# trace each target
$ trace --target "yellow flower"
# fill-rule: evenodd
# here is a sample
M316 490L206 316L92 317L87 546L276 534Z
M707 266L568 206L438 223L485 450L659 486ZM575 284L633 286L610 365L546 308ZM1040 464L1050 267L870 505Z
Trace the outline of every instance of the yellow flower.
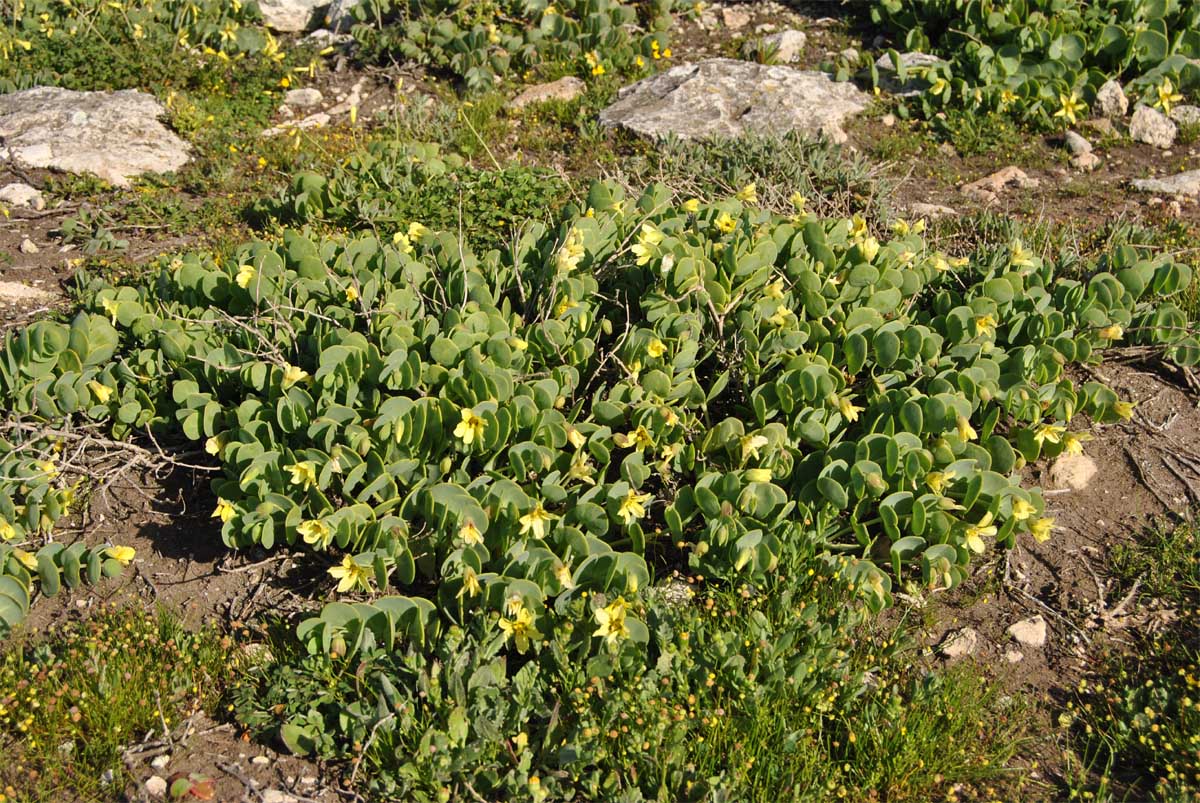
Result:
M512 614L512 618L501 617L499 621L499 627L504 632L506 640L511 637L520 653L527 652L533 638L540 638L540 634L534 625L534 618L532 613L521 604Z
M36 557L23 549L15 548L12 553L15 558L29 571L36 571L38 567Z
M409 238L404 232L397 232L393 234L393 244L398 247L401 252L407 254L413 253L413 248Z
M0 518L0 541L9 541L16 537L16 531L14 525L5 519Z
M1108 340L1118 340L1123 336L1124 332L1123 328L1117 324L1113 324L1099 330L1098 335L1102 338Z
M652 338L646 348L646 352L649 357L656 359L662 357L666 350L665 344L657 338Z
M580 449L586 444L587 438L578 430L572 426L568 426L567 431L567 439L576 450Z
M1122 401L1118 401L1113 404L1113 409L1116 414L1119 417L1125 420L1131 419L1135 403Z
M573 227L569 230L563 245L556 254L556 267L561 272L569 272L575 270L586 253L583 244L583 234L577 229Z
M737 225L737 220L728 214L728 213L721 211L714 222L715 226L721 233L726 234L733 232Z
M482 441L485 425L485 421L468 408L464 408L460 411L461 421L456 427L453 434L462 441L464 445L470 446L476 441Z
M699 211L700 203L699 199L692 198L684 201L682 207L684 211L690 214L694 214Z
M1030 531L1034 538L1040 543L1047 541L1051 536L1055 519L1051 517L1044 517L1034 520L1030 525Z
M871 236L867 236L860 243L860 248L864 258L868 263L873 262L879 251L881 246L877 239Z
M1068 454L1073 455L1083 455L1083 442L1093 439L1091 435L1086 433L1066 433L1063 438L1064 451Z
M848 233L851 238L855 240L859 240L867 236L868 232L868 226L866 220L860 215L854 214L848 223L849 229Z
M1048 442L1052 444L1059 444L1062 436L1065 431L1065 427L1056 425L1051 425L1047 424L1038 428L1033 435L1034 439L1039 445L1043 446Z
M1087 109L1086 104L1080 100L1077 92L1073 91L1069 96L1063 93L1059 94L1060 108L1054 115L1055 118L1064 118L1070 125L1074 125L1077 121L1077 115Z
M332 542L334 534L331 528L323 520L306 520L297 526L297 532L301 535L304 542L318 549L325 550Z
M745 471L744 476L747 481L752 482L770 482L772 478L772 472L770 469L759 468L755 469L749 469Z
M35 465L47 479L55 479L60 473L55 463L51 460L46 460L44 461L36 461Z
M1006 106L1016 102L1019 97L1009 89L1005 88L1001 93L1000 98L1002 106Z
M106 404L110 399L113 393L113 389L97 381L93 380L87 383L88 388L96 399L101 404Z
M366 592L371 591L371 570L361 565L350 555L346 555L339 566L331 567L328 571L331 576L339 581L336 589L337 593L347 593L357 587Z
M647 264L655 255L657 247L664 240L664 235L649 223L642 223L637 242L630 248L637 258L636 264L640 266Z
M309 374L301 368L286 363L283 370L282 383L282 387L286 389L308 378Z
M350 285L345 288L344 293L346 301L352 303L359 299L359 291L354 285Z
M616 433L613 437L614 442L621 448L634 448L641 450L653 446L653 440L648 430L644 426L640 425L637 429L627 434Z
M807 207L808 199L798 191L796 191L790 196L789 200L798 216L807 214Z
M107 298L101 300L102 309L110 316L111 322L114 326L117 322L117 318L119 307L118 303L115 301Z
M106 555L119 563L123 566L128 566L135 556L135 549L127 546L112 546L105 549Z
M860 414L865 408L853 404L850 397L846 396L842 396L838 398L838 404L840 412L847 421L852 423L858 420Z
M740 439L741 457L743 463L752 457L755 459L760 459L760 449L769 444L769 440L765 437L761 435L750 435L744 436Z
M653 498L650 494L639 494L634 491L630 490L620 504L618 515L627 527L635 521L645 517L646 513L645 504Z
M477 573L471 568L467 567L464 572L463 579L463 586L458 595L460 597L466 594L471 597L477 596L481 593L482 589Z
M629 638L630 632L626 623L627 605L623 597L619 597L608 605L594 611L595 620L599 626L593 635L603 638L607 644L612 645L622 640Z
M211 517L220 519L223 523L227 523L236 516L236 510L232 504L223 498L218 498L216 506Z
M764 294L766 298L774 300L782 300L784 293L784 284L782 280L777 280L768 284L764 288Z
M567 472L567 477L590 485L594 485L595 481L593 477L595 473L595 469L591 464L590 459L586 453L582 452L577 452L573 458Z
M756 191L756 184L751 182L738 191L735 196L740 202L751 204L757 204L759 200Z
M1010 245L1010 250L1009 263L1011 267L1031 267L1035 266L1034 257L1033 253L1026 248L1020 240L1014 240Z
M243 289L247 288L256 275L256 269L251 265L247 264L239 267L235 280L236 284Z
M420 241L429 231L427 227L420 223L414 221L409 224L407 231L407 236L410 241L420 242Z
M943 472L937 471L931 471L925 477L926 484L932 493L936 495L941 495L949 478Z
M564 589L568 589L573 588L575 584L573 580L573 576L569 565L565 563L559 563L554 572L556 579Z
M967 546L976 553L982 553L987 549L983 537L995 537L998 531L996 527L991 524L993 517L992 512L987 512L978 524L967 527L965 534Z
M933 83L929 89L930 94L937 96L941 95L949 86L948 82L943 77L938 77Z
M974 440L978 437L976 432L971 425L968 418L961 415L957 417L957 432L960 438L965 441L969 441Z
M1156 89L1157 100L1155 101L1154 105L1162 110L1164 114L1169 114L1173 104L1183 100L1182 94L1178 93L1170 77L1164 76L1163 81Z
M540 500L530 512L520 517L520 534L532 533L535 538L543 539L546 531L546 525L558 517L545 510Z
M985 314L976 317L975 320L976 329L978 334L985 337L992 333L996 326L996 319L990 314Z
M317 484L317 479L316 466L314 462L305 460L288 466L286 470L291 473L291 484L295 485L299 485L306 489Z
M1012 504L1012 518L1018 521L1023 521L1027 519L1036 512L1036 508L1031 503L1019 498L1014 497Z
M475 545L483 543L483 537L481 532L474 522L468 520L458 529L458 537L465 545Z
M219 434L206 439L205 448L206 453L215 456L220 456L225 448L226 443L224 435Z

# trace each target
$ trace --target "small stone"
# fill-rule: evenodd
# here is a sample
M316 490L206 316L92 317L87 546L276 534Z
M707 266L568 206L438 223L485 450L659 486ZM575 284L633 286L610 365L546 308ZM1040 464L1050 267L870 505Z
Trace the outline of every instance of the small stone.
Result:
M1154 146L1163 149L1169 148L1173 143L1177 133L1177 127L1169 118L1160 111L1140 103L1135 109L1130 122L1129 129L1130 136L1133 140Z
M721 10L722 21L726 28L733 30L738 30L749 24L751 20L750 14L743 9L731 7L726 7Z
M840 51L839 55L852 65L860 60L860 52L855 48L849 47Z
M1110 79L1102 85L1097 92L1093 107L1095 111L1103 117L1111 119L1119 119L1124 117L1128 110L1128 100L1120 83L1114 79Z
M781 63L790 63L800 60L807 42L807 37L804 32L793 29L789 29L771 35L764 38L763 43L776 49L775 58Z
M949 633L939 646L940 652L948 658L954 659L972 655L977 651L979 644L979 635L977 631L968 627Z
M261 792L261 803L298 803L297 799L292 795L280 790L272 789L268 789Z
M299 780L300 785L308 787L316 785L318 779L314 776L302 776Z
M1022 620L1010 626L1006 632L1022 646L1038 648L1044 646L1047 638L1047 627L1045 619L1040 615L1035 616Z
M894 127L897 121L896 115L889 113L882 116L881 123L886 127Z
M985 202L994 202L1003 190L1011 188L1027 189L1038 187L1040 182L1036 179L1029 177L1025 172L1014 166L1008 166L974 182L961 186L960 190L963 194Z
M958 212L955 209L942 205L918 202L909 203L908 209L911 215L918 217L922 217L932 219L957 216Z
M1020 662L1024 659L1024 654L1018 650L1010 649L1005 652L1004 657L1008 663L1013 664Z
M1173 107L1170 112L1169 116L1171 120L1180 125L1195 125L1200 124L1200 106L1186 104Z
M295 130L304 130L323 127L331 121L331 115L325 112L319 112L310 115L296 122L264 129L260 134L263 139L286 133L291 133Z
M251 763L256 765L263 766L268 765L272 762L269 757L262 755L258 755L260 756L255 756L251 759Z
M1071 157L1070 162L1072 166L1078 170L1085 172L1091 172L1100 166L1103 160L1099 155L1093 152L1086 152L1077 154Z
M170 763L171 757L169 754L162 754L153 758L150 763L150 766L155 769L163 769Z
M28 184L20 183L10 183L0 189L0 201L14 207L30 207L39 210L44 209L45 203L41 192Z
M536 85L526 88L509 103L510 108L519 110L531 104L542 103L555 100L565 102L572 101L581 95L586 89L585 82L573 76L566 76L555 81Z
M1098 471L1097 465L1093 459L1085 455L1062 454L1058 457L1051 466L1049 472L1049 484L1054 488L1069 488L1073 490L1082 490L1086 488Z
M24 254L29 254L29 255L38 253L40 249L38 247L33 241L28 238L24 238L19 246L19 251Z
M958 158L958 153L952 144L948 142L944 142L938 145L937 150L944 155L950 158Z
M318 89L309 87L289 90L285 95L284 102L287 106L304 108L319 105L323 99L323 95Z
M1070 152L1077 155L1092 152L1093 146L1089 141L1079 134L1073 131L1068 131L1065 136L1065 145Z
M276 31L287 32L301 32L308 28L319 8L329 4L329 0L259 0L258 5L265 24Z
M1138 179L1132 181L1131 186L1140 191L1190 197L1194 198L1200 194L1200 169L1177 174L1164 178Z
M1102 137L1109 137L1116 136L1117 132L1111 121L1106 118L1097 118L1080 121L1079 125L1088 129Z
M151 775L144 783L144 787L147 794L152 798L165 798L168 787L166 780L158 775Z
M100 775L100 782L101 786L106 787L112 785L115 776L112 769L107 769Z

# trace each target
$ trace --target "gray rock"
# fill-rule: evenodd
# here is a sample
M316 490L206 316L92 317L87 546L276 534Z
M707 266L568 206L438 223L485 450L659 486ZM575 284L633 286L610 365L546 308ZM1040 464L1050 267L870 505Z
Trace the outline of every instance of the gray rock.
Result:
M330 5L329 0L259 0L258 4L266 26L281 32L299 32L307 30L314 19Z
M285 95L284 102L287 106L305 108L318 105L323 101L323 95L318 89L312 88L299 88L290 90Z
M361 0L333 0L325 16L327 26L335 33L345 34L356 22L352 13L354 8L361 4Z
M10 183L0 189L0 201L13 207L28 207L40 210L44 208L45 203L41 192L32 186L22 183Z
M1065 136L1065 145L1070 152L1077 155L1092 152L1093 148L1092 144L1082 136L1076 132L1072 131L1068 131Z
M1013 664L1020 662L1024 659L1024 654L1018 650L1010 649L1005 651L1004 658L1008 663Z
M1131 181L1132 186L1140 191L1161 194L1194 197L1200 195L1200 169L1177 174L1164 178L1138 179Z
M5 146L0 155L28 167L57 169L73 173L91 173L116 186L128 186L130 178L141 174L170 172L181 168L190 158L189 146L158 121L165 111L153 96L132 89L115 92L79 92L57 88L40 87L0 96L0 138Z
M315 45L319 47L346 45L354 41L353 36L347 33L331 31L325 28L318 28L305 36L302 40L302 42Z
M869 96L848 82L835 82L828 74L719 58L681 65L621 89L618 100L600 113L600 123L606 127L622 127L646 136L658 138L675 135L685 139L710 136L737 136L745 133L780 134L790 131L823 135L838 143L848 139L840 124L848 117L868 107Z
M968 627L949 633L939 645L939 651L948 658L953 659L974 655L978 649L980 640L978 632Z
M1172 121L1180 125L1195 125L1200 124L1200 106L1190 105L1185 105L1174 106L1170 112L1169 116Z
M34 254L38 253L40 249L38 247L30 238L24 238L19 245L19 251L24 254Z
M158 799L165 798L168 790L168 786L165 779L157 775L151 775L144 783L144 787L147 794L152 798Z
M860 53L856 48L848 47L839 52L839 55L851 64L857 63L860 57Z
M1008 166L974 182L962 186L959 191L966 195L988 203L996 201L1000 193L1006 189L1011 188L1025 189L1038 187L1040 183L1038 179L1029 177L1025 172L1014 166Z
M515 97L509 104L511 108L519 110L529 105L555 100L567 102L575 99L586 90L586 83L577 77L567 76L554 81L535 85L527 88Z
M791 63L800 60L807 43L807 37L804 32L793 29L788 29L763 38L764 44L776 48L776 60L781 63Z
M1177 128L1174 122L1160 111L1140 103L1135 109L1130 122L1129 129L1130 137L1136 141L1151 145L1163 149L1169 148L1174 142L1177 132Z
M1007 629L1007 633L1020 644L1027 647L1041 648L1047 641L1047 625L1045 620L1040 614L1035 616L1025 619L1013 624Z
M1086 488L1096 474L1098 469L1094 460L1086 455L1077 455L1063 454L1058 457L1050 467L1048 480L1051 487L1060 489L1065 488L1076 490L1082 490Z
M1105 118L1114 119L1124 118L1128 110L1128 100L1120 83L1114 79L1110 79L1102 85L1097 92L1093 107L1094 111Z
M907 97L918 95L931 84L923 77L929 68L944 63L942 59L929 54L913 51L900 54L899 59L906 72L906 79L901 83L890 55L885 54L875 61L875 66L880 78L880 84L883 89L898 96Z
M1093 152L1085 152L1074 155L1070 159L1071 165L1078 170L1085 172L1090 172L1098 168L1103 162L1102 158L1097 154Z

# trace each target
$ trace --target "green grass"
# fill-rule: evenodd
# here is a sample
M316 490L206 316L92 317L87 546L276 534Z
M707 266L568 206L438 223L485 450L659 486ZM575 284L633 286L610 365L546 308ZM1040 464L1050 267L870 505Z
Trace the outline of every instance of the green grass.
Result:
M122 750L151 732L161 734L195 711L213 706L231 666L227 644L212 628L190 633L175 616L165 611L148 612L138 607L104 607L88 618L43 634L28 634L7 644L0 660L0 752L6 757L0 764L0 800L55 801L73 797L94 800L118 799L127 779ZM102 786L100 778L110 770L114 781Z

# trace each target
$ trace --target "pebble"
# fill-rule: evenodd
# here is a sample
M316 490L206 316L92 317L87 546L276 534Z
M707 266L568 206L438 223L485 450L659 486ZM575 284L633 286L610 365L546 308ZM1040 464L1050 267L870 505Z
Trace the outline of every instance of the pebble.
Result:
M1063 454L1057 458L1051 466L1049 472L1049 483L1052 488L1068 488L1078 491L1086 488L1098 471L1097 465L1093 459L1085 455L1077 455Z
M272 761L266 756L260 755L252 758L250 763L261 766L269 765Z
M261 803L298 803L297 798L281 790L269 789L261 792Z
M41 192L28 184L20 183L10 183L0 189L0 202L16 207L31 207L39 211L45 208L45 202Z
M881 123L886 127L893 127L896 123L897 120L894 114L889 113L884 115L881 119Z
M19 251L24 254L34 254L38 253L40 249L38 247L33 241L28 238L24 238L19 246Z
M1068 150L1077 155L1092 152L1093 148L1092 144L1086 139L1075 131L1068 131L1065 136L1065 144Z
M150 766L155 769L161 769L167 766L171 760L171 756L168 754L161 754L152 759L150 763Z
M1017 650L1010 649L1005 652L1004 658L1008 663L1013 664L1020 662L1024 659L1024 654Z
M323 94L317 89L311 88L299 88L290 90L285 94L284 102L287 106L296 107L308 107L317 105L321 103L323 99Z
M738 8L726 7L721 10L722 21L727 29L734 30L738 30L749 24L751 20L750 14L744 10Z
M1100 166L1103 160L1100 156L1093 152L1078 153L1070 158L1070 164L1078 170L1086 172L1091 172Z
M144 783L144 787L147 794L152 798L165 798L168 790L168 786L165 779L157 775L151 775Z
M977 651L979 644L979 633L970 627L950 632L938 647L942 654L951 659L973 655Z
M1047 627L1045 619L1040 615L1035 616L1016 622L1007 629L1007 633L1020 644L1029 647L1039 648L1045 645L1047 638Z
M1177 132L1177 125L1160 111L1140 103L1134 111L1129 124L1129 134L1132 139L1162 149L1168 149L1174 142Z

